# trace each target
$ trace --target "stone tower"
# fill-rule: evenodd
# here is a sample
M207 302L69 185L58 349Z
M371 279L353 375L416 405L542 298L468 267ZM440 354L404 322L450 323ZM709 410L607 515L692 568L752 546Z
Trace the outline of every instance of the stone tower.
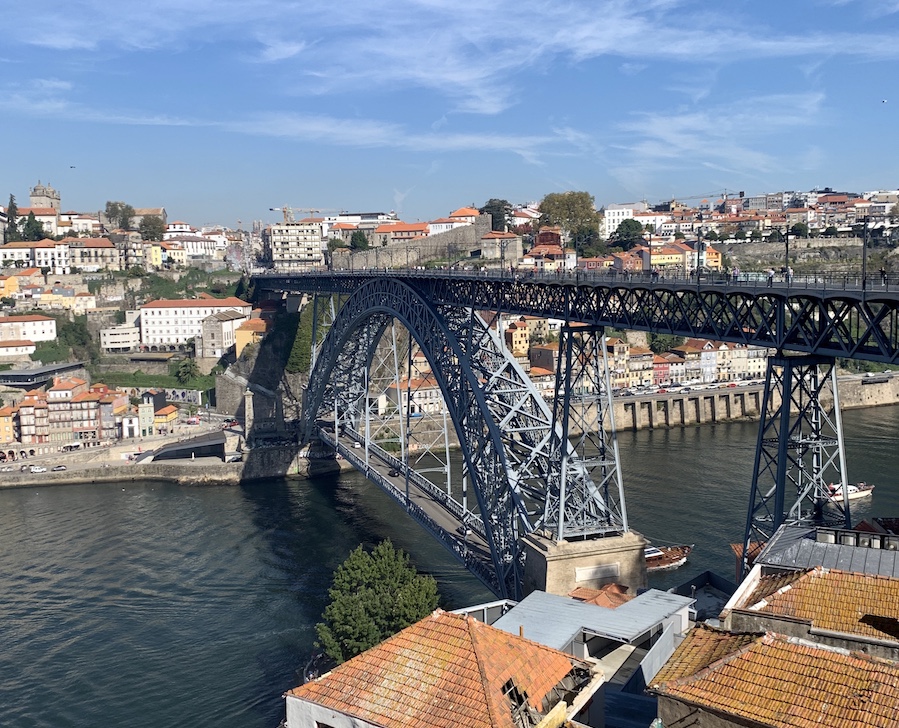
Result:
M39 180L37 185L30 190L30 206L36 208L52 208L58 212L61 211L60 200L60 193L49 185L43 186Z

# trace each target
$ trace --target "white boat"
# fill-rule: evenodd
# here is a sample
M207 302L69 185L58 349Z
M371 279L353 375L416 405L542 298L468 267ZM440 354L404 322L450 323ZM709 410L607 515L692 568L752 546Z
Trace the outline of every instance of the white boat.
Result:
M853 500L871 496L875 486L867 484L864 482L860 482L856 485L848 484L847 489L848 500ZM836 502L843 502L843 491L841 487L837 487L831 484L830 487L830 500Z
M694 545L675 545L662 547L648 546L644 550L647 572L652 572L670 570L676 569L685 564L690 553Z

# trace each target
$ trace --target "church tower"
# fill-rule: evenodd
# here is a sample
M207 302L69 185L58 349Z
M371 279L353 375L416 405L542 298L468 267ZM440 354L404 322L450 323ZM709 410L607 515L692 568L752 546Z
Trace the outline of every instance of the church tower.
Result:
M61 211L60 200L60 193L49 185L43 186L39 180L37 185L30 190L30 206L34 208L51 208L59 212Z

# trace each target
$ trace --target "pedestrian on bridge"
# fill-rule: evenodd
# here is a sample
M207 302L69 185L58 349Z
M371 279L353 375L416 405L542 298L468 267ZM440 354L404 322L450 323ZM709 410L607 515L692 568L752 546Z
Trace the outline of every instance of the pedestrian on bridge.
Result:
M767 278L767 287L773 287L775 272L773 268L769 268L766 272Z

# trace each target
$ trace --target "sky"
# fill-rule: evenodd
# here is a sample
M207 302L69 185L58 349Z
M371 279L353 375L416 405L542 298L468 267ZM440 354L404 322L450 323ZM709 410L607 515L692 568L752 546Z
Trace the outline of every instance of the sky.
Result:
M456 208L502 197L516 204L538 201L547 193L586 189L601 205L642 200L653 202L827 187L857 191L899 188L899 0L591 0L41 0L6 0L0 57L1 205L13 193L22 207L37 180L61 191L63 210L96 211L115 199L140 207L165 207L170 220L247 227L252 220L277 221L273 206L324 211L395 211L408 222L441 218Z

